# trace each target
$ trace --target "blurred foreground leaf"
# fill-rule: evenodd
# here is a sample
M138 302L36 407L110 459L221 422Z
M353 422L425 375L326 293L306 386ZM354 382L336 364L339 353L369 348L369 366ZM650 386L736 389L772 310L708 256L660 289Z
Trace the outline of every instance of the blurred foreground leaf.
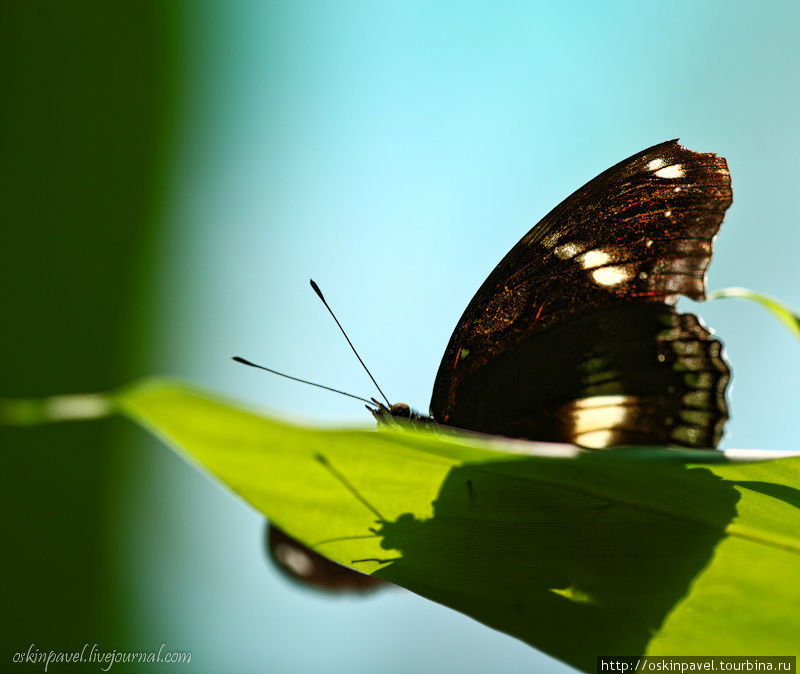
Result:
M775 453L730 453L659 449L580 451L569 446L502 440L455 433L402 430L320 430L281 423L178 384L162 381L135 386L114 397L113 405L209 471L286 532L335 561L382 578L451 607L584 670L593 670L596 655L620 654L683 655L783 655L800 653L800 457L748 462L755 455L774 457Z

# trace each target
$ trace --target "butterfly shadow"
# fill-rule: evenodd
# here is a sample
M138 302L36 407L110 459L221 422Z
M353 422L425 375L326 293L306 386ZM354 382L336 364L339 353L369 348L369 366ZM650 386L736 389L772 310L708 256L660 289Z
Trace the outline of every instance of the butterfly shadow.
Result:
M385 566L373 574L464 613L583 670L592 671L598 654L642 655L672 609L686 595L694 578L706 567L729 522L734 518L739 495L732 482L725 481L703 467L688 467L680 462L634 462L621 472L612 462L602 463L606 456L590 455L574 459L593 481L571 479L563 470L564 461L543 462L541 458L467 465L450 470L433 504L433 517L422 520L407 512L393 521L382 521L376 531L386 552ZM676 504L700 509L700 518L685 518Z

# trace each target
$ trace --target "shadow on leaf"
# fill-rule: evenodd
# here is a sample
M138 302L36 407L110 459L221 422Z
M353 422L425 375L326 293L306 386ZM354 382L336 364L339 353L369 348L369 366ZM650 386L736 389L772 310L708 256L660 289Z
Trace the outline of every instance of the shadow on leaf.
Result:
M450 470L434 503L433 517L422 521L407 513L392 521L382 521L376 531L382 538L381 547L387 550L384 567L374 574L464 613L583 670L593 670L597 654L642 654L672 608L686 595L694 578L705 568L735 513L738 494L733 485L705 469L674 463L624 465L605 453L577 458L596 474L595 484L607 487L591 491L553 478L564 462L529 460L460 466ZM703 513L701 522L681 517L674 504L695 499ZM651 493L651 508L633 507L644 490ZM623 476L630 469L636 494L631 493Z

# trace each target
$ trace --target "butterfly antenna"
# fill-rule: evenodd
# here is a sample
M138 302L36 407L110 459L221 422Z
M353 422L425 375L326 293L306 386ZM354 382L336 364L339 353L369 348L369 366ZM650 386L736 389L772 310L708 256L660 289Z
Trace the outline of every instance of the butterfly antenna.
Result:
M314 281L313 279L310 279L310 284L333 318L342 333L359 361L380 393L386 401L387 406L391 407L389 400L380 387L360 356L340 323L326 301L319 287Z
M254 368L263 370L291 380L306 384L333 392L358 400L368 403L371 403L371 401L361 397L333 388L309 381L288 375L254 363L243 358L236 356L231 359L237 362Z

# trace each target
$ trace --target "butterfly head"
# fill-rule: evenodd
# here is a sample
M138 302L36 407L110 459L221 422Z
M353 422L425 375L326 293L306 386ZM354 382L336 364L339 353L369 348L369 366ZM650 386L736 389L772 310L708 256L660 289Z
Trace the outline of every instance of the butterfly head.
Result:
M433 418L422 414L418 412L405 403L395 403L388 407L379 401L373 399L373 405L376 407L367 407L379 424L407 423L425 425L436 423Z

